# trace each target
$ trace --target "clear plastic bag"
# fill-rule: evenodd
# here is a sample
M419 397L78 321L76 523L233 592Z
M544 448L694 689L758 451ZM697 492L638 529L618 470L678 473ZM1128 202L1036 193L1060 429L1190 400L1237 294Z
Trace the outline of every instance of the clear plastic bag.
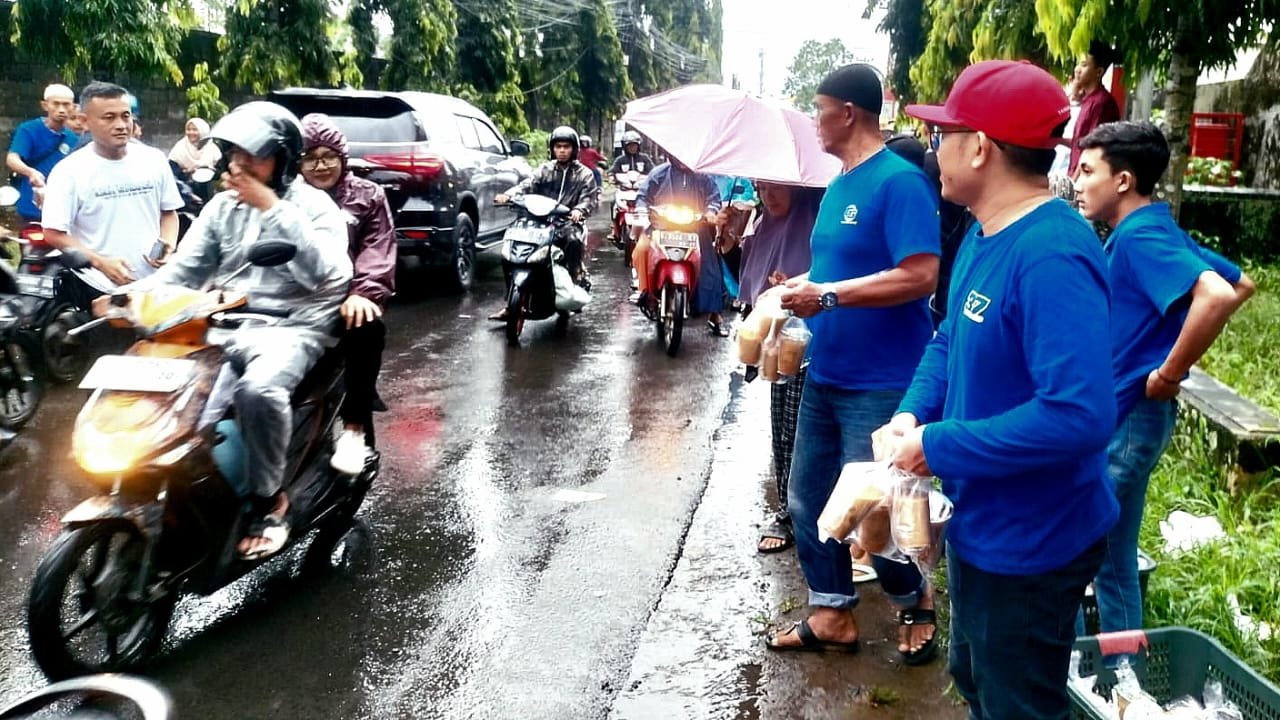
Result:
M798 375L803 365L806 353L812 334L804 320L793 315L784 322L778 336L778 371L780 375L792 377Z
M874 549L863 542L870 538L859 538L856 533L867 517L878 510L887 516L892 487L896 480L894 470L886 463L861 462L846 464L818 520L819 539L824 542L831 537L843 542L854 539L871 553ZM889 541L887 531L885 540Z

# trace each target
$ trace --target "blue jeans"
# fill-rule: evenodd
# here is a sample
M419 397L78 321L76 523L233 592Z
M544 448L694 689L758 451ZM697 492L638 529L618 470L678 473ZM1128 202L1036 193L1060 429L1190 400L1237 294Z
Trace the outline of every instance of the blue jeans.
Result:
M967 563L948 549L948 579L951 602L951 623L949 665L956 689L969 704L971 720L1068 720L1070 704L1066 686L1070 654L1075 637L1074 621L1087 584L1095 576L1105 554L1106 541L1104 537L1062 568L1034 575L1017 576L992 574Z
M856 606L859 598L853 583L849 547L832 539L820 543L817 532L817 519L829 498L844 463L872 460L870 435L892 417L904 395L903 391L857 391L821 384L810 376L806 381L800 404L788 496L798 557L809 588L809 605L850 610ZM900 607L913 607L917 605L924 589L924 579L913 563L899 563L872 555L872 562L885 593Z
M1143 398L1121 421L1108 446L1108 470L1120 507L1119 519L1108 535L1108 550L1094 583L1101 633L1143 628L1143 610L1137 568L1138 537L1145 506L1145 497L1150 476L1170 441L1176 418L1176 404L1172 401L1157 401ZM1084 634L1083 617L1077 622L1077 633Z

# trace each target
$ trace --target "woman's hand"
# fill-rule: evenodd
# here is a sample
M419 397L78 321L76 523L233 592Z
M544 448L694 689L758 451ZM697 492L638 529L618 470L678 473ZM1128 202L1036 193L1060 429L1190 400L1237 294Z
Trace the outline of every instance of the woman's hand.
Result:
M355 294L350 294L340 307L340 313L345 322L346 329L357 328L378 319L382 316L382 309L374 302L362 296Z

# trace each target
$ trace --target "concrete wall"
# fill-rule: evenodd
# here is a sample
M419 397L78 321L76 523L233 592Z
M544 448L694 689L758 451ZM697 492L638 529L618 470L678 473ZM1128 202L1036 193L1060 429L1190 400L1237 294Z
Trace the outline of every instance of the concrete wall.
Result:
M1253 67L1244 80L1202 86L1198 88L1195 106L1195 112L1243 113L1246 119L1242 140L1240 169L1243 173L1243 186L1280 190L1280 26L1278 26L1258 56Z

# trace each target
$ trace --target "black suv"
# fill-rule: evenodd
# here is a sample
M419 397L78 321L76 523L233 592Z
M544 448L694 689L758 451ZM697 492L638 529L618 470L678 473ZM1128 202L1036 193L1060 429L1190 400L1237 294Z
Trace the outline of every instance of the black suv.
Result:
M531 148L521 140L506 141L485 113L461 99L429 93L292 88L271 93L268 99L293 111L298 117L315 112L329 114L349 139L350 170L379 184L385 189L393 214L400 257L418 257L423 264L447 268L449 282L460 291L470 288L474 273L476 253L499 245L504 231L514 220L514 214L494 205L494 198L532 173L523 157Z

